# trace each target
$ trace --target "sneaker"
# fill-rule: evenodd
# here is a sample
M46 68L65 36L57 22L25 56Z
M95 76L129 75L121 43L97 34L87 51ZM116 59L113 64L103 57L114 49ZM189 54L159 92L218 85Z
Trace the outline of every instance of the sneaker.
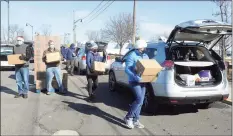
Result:
M128 120L125 116L124 120L126 124L126 125L129 129L133 129L134 128L133 119L134 118L129 118Z
M50 92L45 93L48 95L49 95L53 94Z
M134 122L133 123L134 127L139 128L144 128L144 125L139 122L139 120L138 120Z
M14 98L19 98L23 96L22 94L17 94L17 96L16 94Z
M23 94L23 98L26 99L28 98L28 94Z

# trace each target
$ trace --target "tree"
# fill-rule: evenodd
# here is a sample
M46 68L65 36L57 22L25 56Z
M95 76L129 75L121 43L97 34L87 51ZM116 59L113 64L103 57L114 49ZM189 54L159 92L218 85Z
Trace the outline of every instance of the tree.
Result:
M221 21L224 22L229 23L231 19L232 12L231 7L231 1L225 0L212 0L216 5L219 8L217 12L213 14L215 17L219 17L219 16L221 17ZM226 54L226 50L230 48L233 45L229 44L228 44L232 37L231 36L229 37L224 36L222 40L219 42L218 46L221 46L221 48L220 48L222 53L219 53L223 56L221 57L224 58Z
M101 41L102 41L102 37L101 30L99 31L87 31L86 34L88 38L88 40Z
M51 25L45 24L43 24L41 30L41 34L45 36L50 36L52 31L51 29Z
M9 43L12 44L16 44L16 37L19 36L23 36L25 40L28 40L28 37L24 31L24 29L19 27L17 24L12 24L11 26L10 24L9 39ZM7 43L8 41L8 34L7 29L2 26L1 27L2 33L1 38L2 42L1 40L2 43Z
M117 16L111 17L109 21L106 23L105 27L102 31L103 36L106 40L110 40L116 42L120 47L120 52L118 53L121 53L122 48L125 43L132 38L133 34L133 18L131 14L129 13L121 13ZM138 32L138 28L137 26L137 30Z

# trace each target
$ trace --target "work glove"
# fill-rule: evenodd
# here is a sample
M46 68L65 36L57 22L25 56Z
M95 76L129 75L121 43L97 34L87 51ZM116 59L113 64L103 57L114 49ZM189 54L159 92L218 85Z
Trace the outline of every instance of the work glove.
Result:
M134 77L134 78L136 82L140 82L142 79L142 78L135 74Z
M23 54L18 58L21 60L25 60L26 58L27 57Z

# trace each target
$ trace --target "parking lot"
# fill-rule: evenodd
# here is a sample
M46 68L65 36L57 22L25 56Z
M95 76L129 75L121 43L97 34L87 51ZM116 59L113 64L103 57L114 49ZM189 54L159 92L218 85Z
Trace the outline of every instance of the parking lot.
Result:
M131 101L130 94L126 92L125 88L118 92L108 92L108 75L99 76L99 87L97 90L96 102L92 103L88 103L86 100L87 96L86 85L86 76L70 76L68 82L68 94L64 95L55 94L48 96L42 93L38 94L34 92L34 85L31 86L31 91L28 99L14 99L14 95L16 94L16 84L14 78L14 71L1 71L1 135L50 135L59 130L72 130L76 131L81 135L231 135L231 106L218 102L211 105L211 108L207 109L198 109L194 106L188 105L190 106L167 107L163 107L156 116L147 115L142 113L141 121L147 127L144 129L136 129L130 130L124 127L123 118L127 111L129 104Z

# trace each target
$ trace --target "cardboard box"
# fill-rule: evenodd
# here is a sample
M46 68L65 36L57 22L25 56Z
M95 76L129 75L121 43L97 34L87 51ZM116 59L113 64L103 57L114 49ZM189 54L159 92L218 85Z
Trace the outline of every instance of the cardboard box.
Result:
M101 62L99 62L95 61L93 65L93 68L95 72L105 72L105 63Z
M142 82L152 82L156 80L157 78L158 73L162 70L162 67L161 66L156 60L152 59L140 59L142 60L138 60L136 64L136 70L137 74L139 74L142 79L141 83Z
M53 52L55 53L50 53L46 54L46 62L48 63L59 62L61 59L60 53L58 52Z
M21 60L18 58L22 55L20 54L12 54L14 55L9 55L7 56L8 60L8 64L12 65L19 64L23 64L27 63L23 60Z

